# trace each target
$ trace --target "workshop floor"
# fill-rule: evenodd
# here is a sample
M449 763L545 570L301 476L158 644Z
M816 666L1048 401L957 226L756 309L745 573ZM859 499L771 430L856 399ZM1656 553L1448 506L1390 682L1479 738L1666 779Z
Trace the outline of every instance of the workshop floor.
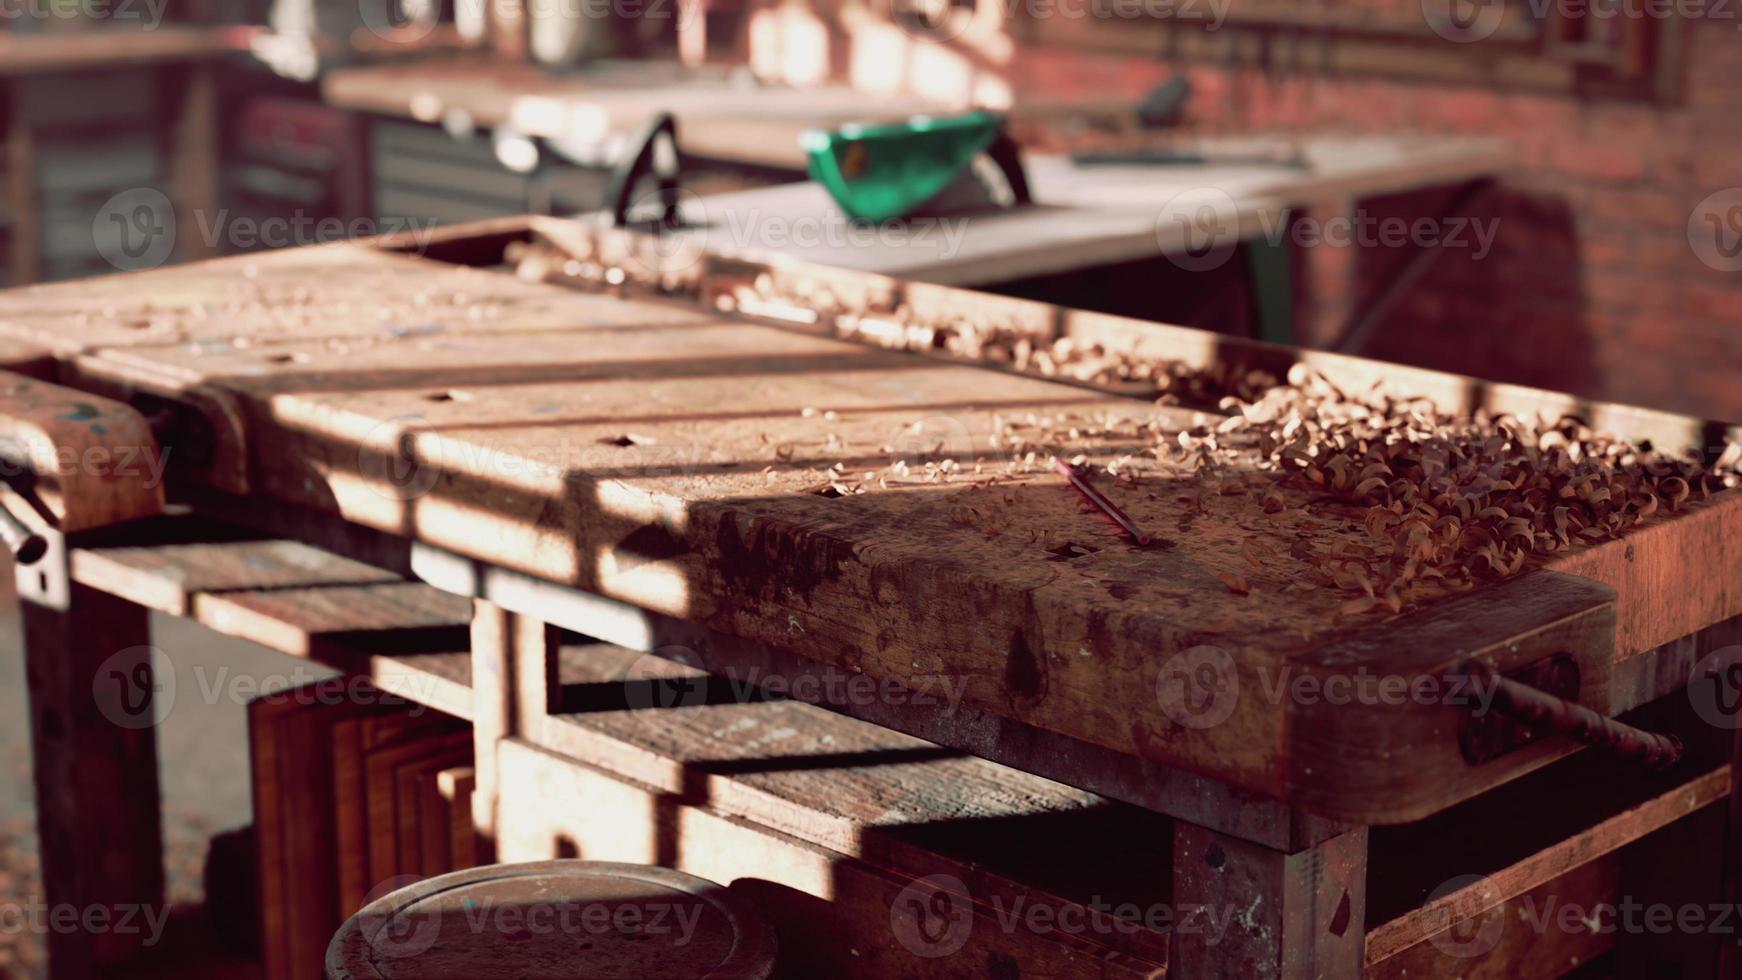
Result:
M126 970L125 977L207 977L251 980L261 974L246 956L226 948L212 930L205 912L202 879L210 837L251 823L246 715L243 701L227 693L244 687L243 681L275 686L325 673L304 663L253 645L220 637L186 621L153 617L153 638L176 668L177 691L173 708L158 728L170 924L144 965ZM43 975L44 936L18 926L18 906L40 900L25 679L17 608L9 575L0 575L0 806L0 980L33 980Z

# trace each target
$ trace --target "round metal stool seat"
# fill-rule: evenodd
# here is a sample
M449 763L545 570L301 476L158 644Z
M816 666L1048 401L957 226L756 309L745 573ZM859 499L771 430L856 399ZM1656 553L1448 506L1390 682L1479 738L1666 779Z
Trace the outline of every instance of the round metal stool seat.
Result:
M329 945L325 964L328 980L475 980L541 978L683 980L759 980L772 974L777 950L774 931L756 909L713 882L661 867L573 860L558 860L468 869L417 882L371 902L342 926Z

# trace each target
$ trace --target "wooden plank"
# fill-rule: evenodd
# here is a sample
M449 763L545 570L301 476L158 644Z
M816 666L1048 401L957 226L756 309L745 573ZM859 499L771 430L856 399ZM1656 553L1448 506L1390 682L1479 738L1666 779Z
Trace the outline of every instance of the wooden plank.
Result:
M475 788L475 768L468 766L443 771L437 775L437 787L449 813L450 864L456 871L478 866L477 832L472 819L471 798Z
M1366 956L1369 963L1379 963L1419 943L1450 924L1474 919L1505 901L1523 895L1606 854L1615 851L1676 820L1724 798L1730 790L1728 767L1716 768L1691 781L1586 828L1495 873L1471 879L1465 887L1453 889L1413 911L1369 930Z
M934 978L991 975L1128 978L1161 978L1167 959L1138 957L1106 948L1097 934L1056 927L1031 927L1030 922L1046 920L1058 906L1035 894L1023 908L1048 910L1032 919L942 876L922 878L883 868L781 834L509 739L500 744L504 796L500 846L503 861L543 860L565 852L588 859L662 864L719 882L750 897L779 932L783 968L805 976Z
M248 639L284 653L343 663L351 655L384 655L400 650L450 651L464 649L470 603L417 583L397 582L202 594L194 599L193 618L219 632Z
M251 540L144 546L76 549L73 558L75 579L158 611L191 617L209 628L296 656L309 657L370 680L378 689L462 718L471 717L469 654L465 652L470 603L424 585L404 582L396 574L290 540Z
M367 803L369 834L369 874L375 888L397 876L418 873L417 861L408 866L402 861L400 813L400 804L396 774L400 766L434 757L451 759L457 751L470 747L471 737L464 732L402 742L369 752L364 759L367 788Z
M274 773L281 823L285 914L281 932L267 932L264 938L266 948L280 947L290 980L319 980L323 975L323 940L342 923L337 894L337 836L334 785L330 768L333 726L341 719L373 710L374 705L347 700L343 682L323 681L262 699L283 701L289 708L272 716L278 758Z
M260 847L260 879L266 911L262 921L264 960L273 976L318 980L322 977L325 942L353 909L358 890L370 887L362 842L367 832L365 732L373 739L383 731L416 732L421 709L402 705L342 678L327 678L296 688L264 695L249 703L253 751L256 834ZM452 738L452 724L432 715L424 730L439 733L445 723Z
M368 722L363 719L346 719L335 725L331 742L335 832L334 859L337 869L337 895L340 914L347 918L357 911L369 891L368 870L368 822L361 727Z
M301 362L275 360L275 352L259 349L277 340L328 337L362 348L382 343L415 349L420 340L450 332L519 332L707 321L692 309L651 302L582 296L561 288L460 266L436 266L408 257L349 243L224 258L80 282L76 291L63 284L40 285L0 292L0 334L38 342L64 355L75 351L184 343L213 354L240 345L253 349L258 373L273 373ZM140 296L140 276L149 276L153 299ZM430 229L411 229L412 237L430 237ZM174 373L158 383L175 383Z
M452 859L452 818L438 784L439 773L429 773L418 779L417 792L420 805L419 809L420 873L428 878L455 870Z
M107 547L75 549L72 559L74 580L168 615L185 616L192 614L196 594L250 590L399 582L400 576L292 540L263 540L159 545L140 547Z
M334 728L334 753L335 809L338 826L339 895L341 911L347 916L359 909L381 882L371 875L371 842L374 831L368 807L369 784L366 766L368 755L391 745L453 733L454 720L439 714L411 708L352 721L344 721Z
M1615 936L1577 921L1567 928L1566 909L1587 913L1615 903L1619 895L1620 856L1612 852L1574 867L1524 893L1517 895L1375 961L1370 952L1364 975L1369 980L1403 980L1409 978L1456 976L1469 978L1558 977L1594 962L1615 946Z
M471 748L468 744L407 761L395 767L391 774L398 825L398 863L401 874L429 876L445 872L450 823L439 811L440 798L436 791L435 780L440 772L471 761ZM437 826L441 832L438 839L429 840ZM435 865L443 865L442 870L430 870Z

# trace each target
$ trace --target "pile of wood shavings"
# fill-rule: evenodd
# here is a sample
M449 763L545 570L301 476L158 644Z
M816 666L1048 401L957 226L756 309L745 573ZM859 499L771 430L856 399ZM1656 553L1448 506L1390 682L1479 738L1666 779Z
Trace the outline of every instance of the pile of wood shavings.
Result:
M1343 610L1351 615L1382 605L1396 612L1416 602L1516 574L1537 558L1616 538L1632 527L1742 483L1742 444L1730 443L1710 465L1692 456L1675 458L1592 430L1584 420L1569 416L1544 425L1506 415L1450 416L1421 400L1351 396L1308 368L1296 365L1285 384L1253 400L1226 399L1221 407L1231 415L1218 425L1177 432L1174 440L1203 467L1254 460L1282 483L1359 510L1370 545L1344 544L1323 553L1300 541L1290 552L1308 566L1313 581L1351 595ZM1264 510L1274 513L1286 506L1274 487L1260 498Z
M782 282L765 273L719 300L724 311L803 310L831 328L838 337L889 349L947 354L969 360L1007 365L1021 372L1164 396L1170 403L1211 405L1224 396L1254 398L1278 382L1274 375L1224 363L1199 367L1067 337L1055 339L1037 337L1032 327L991 314L973 316L962 310L924 316L905 304L878 301L848 302L823 283L804 281Z

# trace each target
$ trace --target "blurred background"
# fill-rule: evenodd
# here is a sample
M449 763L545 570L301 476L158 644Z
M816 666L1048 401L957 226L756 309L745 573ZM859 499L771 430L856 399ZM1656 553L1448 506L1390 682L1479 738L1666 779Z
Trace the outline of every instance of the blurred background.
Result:
M1412 179L1318 181L1310 200L1291 200L1279 258L1212 264L1113 261L1061 275L985 284L1004 292L1302 344L1715 418L1742 420L1742 226L1742 17L1729 4L1630 0L553 0L0 0L0 287L112 274L173 263L526 213L575 214L610 206L606 189L650 112L677 114L686 190L701 200L805 179L799 133L856 121L993 109L1026 152L1151 165L1248 166L1258 144L1265 164L1294 166L1288 146L1384 138ZM201 762L164 767L174 898L197 905L208 838L247 823L246 746L241 705L188 703L163 728L162 751ZM32 893L31 794L17 629L0 630L0 895ZM177 623L158 635L171 660L269 676L283 663ZM0 976L36 975L29 931L0 929ZM1463 147L1454 164L1410 154L1427 145Z

